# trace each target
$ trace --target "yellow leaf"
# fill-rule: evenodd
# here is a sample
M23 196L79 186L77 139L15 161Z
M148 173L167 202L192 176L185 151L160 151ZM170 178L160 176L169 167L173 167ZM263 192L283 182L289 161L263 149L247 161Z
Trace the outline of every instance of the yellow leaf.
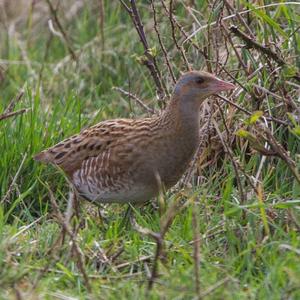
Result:
M257 122L257 121L263 114L263 112L261 111L257 111L253 113L249 119L249 124L253 124Z

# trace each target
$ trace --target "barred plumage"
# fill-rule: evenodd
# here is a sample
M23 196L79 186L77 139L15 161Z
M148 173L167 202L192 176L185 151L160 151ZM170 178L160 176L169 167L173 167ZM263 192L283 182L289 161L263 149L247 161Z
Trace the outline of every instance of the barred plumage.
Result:
M162 184L165 188L170 188L178 181L186 169L197 147L199 140L199 108L204 99L210 95L219 91L232 89L234 85L220 80L208 73L192 71L182 76L176 85L173 96L167 108L161 115L142 119L119 119L104 121L73 136L42 152L35 156L36 160L54 164L63 169L78 191L79 195L91 201L104 202L140 202L145 201L157 195Z

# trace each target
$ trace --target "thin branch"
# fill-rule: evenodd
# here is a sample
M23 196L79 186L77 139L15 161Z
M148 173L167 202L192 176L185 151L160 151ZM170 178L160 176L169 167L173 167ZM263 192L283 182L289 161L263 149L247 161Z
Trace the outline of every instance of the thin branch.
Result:
M158 113L157 112L156 110L151 108L145 104L144 105L143 101L134 94L131 93L119 87L113 87L112 89L117 91L125 95L130 97L130 98L135 100L140 106L148 112L152 114Z
M8 190L5 195L2 199L1 202L2 203L6 202L9 198L15 186L17 180L20 174L22 168L27 157L27 153L25 153L20 164L18 169L10 185Z
M200 154L203 150L203 147L205 143L206 139L205 140L206 134L207 130L208 132L209 123L211 122L207 121L201 128L199 133L200 139L200 141L197 149L191 162L187 172L182 181L181 186L181 187L185 187L190 181L194 170L198 159ZM210 115L209 120L211 117Z
M172 18L173 21L176 26L184 37L186 39L188 38L188 34L183 28L177 20L173 14L171 14ZM208 57L206 53L192 40L191 41L191 45L200 52L207 61ZM170 16L170 13L168 8L164 0L161 0L161 3L165 10L167 16ZM181 44L182 47L184 43L184 40Z
M276 61L279 65L285 65L286 63L278 54L268 47L263 45L259 43L255 40L247 35L243 32L237 28L237 26L232 25L229 29L229 30L243 40L248 48L253 48L261 52L267 56L271 58Z
M147 228L144 228L137 224L136 220L133 218L131 218L131 223L134 229L141 234L144 235L148 236L152 238L156 241L156 250L155 255L153 260L153 264L152 268L151 275L148 282L148 290L151 290L155 281L155 280L158 276L158 262L163 256L163 246L164 242L163 240L163 236L159 233L154 232Z
M237 182L238 189L240 194L241 202L244 203L246 202L246 196L243 189L239 174L238 167L238 166L235 160L231 149L228 145L224 140L217 123L213 118L212 121L220 139L224 149L225 153L227 153L229 156L232 163L234 169L235 175ZM223 114L221 109L219 109L223 120L224 125L226 128L228 130L226 123L225 118ZM227 133L228 134L230 132L227 132Z
M221 280L217 281L217 283L213 285L206 290L201 294L201 298L203 298L207 296L213 292L218 288L222 286L224 284L231 280L231 277L227 277Z
M50 200L57 218L64 230L69 236L71 240L73 248L76 254L76 257L78 261L78 267L83 277L86 287L89 292L91 291L91 287L90 285L88 276L84 267L84 257L82 252L77 242L76 237L67 223L66 224L65 218L61 213L58 206L53 193L49 187L48 190L50 194Z
M4 120L5 119L19 115L26 113L31 109L29 108L22 108L24 109L20 109L20 110L8 113L1 114L0 117L0 121Z
M155 5L153 0L151 0L151 4L153 13L154 27L155 31L157 35L160 46L164 55L164 56L168 69L173 81L173 83L176 83L176 78L174 74L169 60L167 51L162 41L158 28L156 13Z
M17 96L17 97L11 100L11 101L5 110L4 113L5 114L12 112L12 111L14 108L17 102L18 103L20 101L24 94L24 91L21 91Z
M145 262L146 261L150 261L150 259L154 256L152 255L146 255L148 256L143 256L133 261L131 261L125 262L115 266L116 269L120 269L133 265L137 263Z
M148 291L152 290L153 285L156 280L158 276L158 261L165 259L164 246L164 238L173 221L177 214L190 204L195 199L192 197L183 204L181 204L179 195L177 196L173 203L169 207L161 220L160 228L160 232L154 232L147 228L142 227L138 225L134 217L131 217L131 223L134 229L141 234L145 236L148 236L154 239L156 243L156 249L154 258L150 277L148 283Z
M256 37L255 36L250 28L241 15L239 11L235 10L235 8L228 2L230 1L224 0L224 2L228 10L231 10L229 11L234 12L234 16L235 14L237 18L240 22L247 30L249 33L251 37L252 38ZM223 17L222 20L224 19Z
M267 128L261 123L260 127L266 135L267 139L266 139L268 143L269 143L271 147L278 155L287 165L293 174L295 178L298 182L300 185L300 175L296 164L285 149L283 147L275 138L270 130Z
M235 107L241 111L245 113L250 116L254 113L252 112L251 112L246 109L242 107L236 103L233 102L227 98L219 94L216 95L216 96L229 104ZM289 125L288 123L284 121L274 117L270 116L265 116L267 117L261 116L263 117L267 120L269 121L273 121L279 124L287 126Z
M184 48L182 47L184 46L179 46L179 45L176 38L174 22L173 13L173 2L174 1L170 0L169 9L169 18L171 26L172 32L172 37L174 42L177 49L181 55L185 63L188 70L192 70L191 69L190 65L186 57Z
M192 226L194 242L193 243L193 252L194 264L195 282L195 286L196 294L199 300L201 298L200 285L200 277L199 273L200 263L200 256L199 258L200 250L200 237L198 219L195 201L192 206Z
M104 28L104 22L105 18L104 11L104 2L103 0L99 0L99 13L100 23L100 27L101 39L102 51L104 51L105 45Z
M73 60L77 62L77 60L78 60L74 50L73 49L71 45L71 43L68 36L65 31L58 17L57 13L57 9L52 6L51 0L46 0L46 1L48 5L52 16L57 26L62 37L66 44L71 56Z
M132 11L123 0L119 0L127 12L127 13L131 14L132 12Z
M240 54L236 48L231 37L230 33L228 29L223 23L221 20L220 25L221 23L221 28L223 28L223 32L222 30L223 35L229 42L232 47L233 51L235 52L236 56L240 63L240 64L243 68L246 74L249 75L247 67Z
M160 101L160 105L164 104L163 100L166 94L165 89L163 84L158 66L155 58L151 53L147 40L144 30L142 22L134 0L131 0L131 5L130 9L123 0L119 0L123 6L130 16L137 32L141 42L144 48L144 55L146 59L142 63L148 68L153 79L155 83Z
M182 42L185 43L192 39L196 34L210 26L214 26L218 24L218 22L211 22L211 23L201 26L195 30L189 35L187 35L186 39ZM263 8L274 7L283 5L282 1L278 3L273 3L261 6L255 7L256 8L246 10L239 12L240 15L247 14L255 10ZM233 14L222 18L222 21L228 20L234 18L238 16L235 14ZM300 5L299 2L291 1L287 1L289 2L284 2L284 5Z

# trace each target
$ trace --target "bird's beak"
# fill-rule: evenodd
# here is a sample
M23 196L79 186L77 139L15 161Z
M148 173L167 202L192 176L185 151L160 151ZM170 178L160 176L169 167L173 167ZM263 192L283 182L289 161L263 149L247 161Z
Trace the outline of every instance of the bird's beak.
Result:
M231 90L235 88L235 85L231 83L224 81L220 79L217 79L216 82L214 82L216 92L227 91L227 90Z

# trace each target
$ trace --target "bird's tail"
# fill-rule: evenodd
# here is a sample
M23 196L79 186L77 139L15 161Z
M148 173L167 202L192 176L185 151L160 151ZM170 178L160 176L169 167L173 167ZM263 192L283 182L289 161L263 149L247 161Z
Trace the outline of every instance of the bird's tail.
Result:
M42 162L47 163L53 162L53 155L52 155L46 150L43 151L37 154L33 157L34 160Z

